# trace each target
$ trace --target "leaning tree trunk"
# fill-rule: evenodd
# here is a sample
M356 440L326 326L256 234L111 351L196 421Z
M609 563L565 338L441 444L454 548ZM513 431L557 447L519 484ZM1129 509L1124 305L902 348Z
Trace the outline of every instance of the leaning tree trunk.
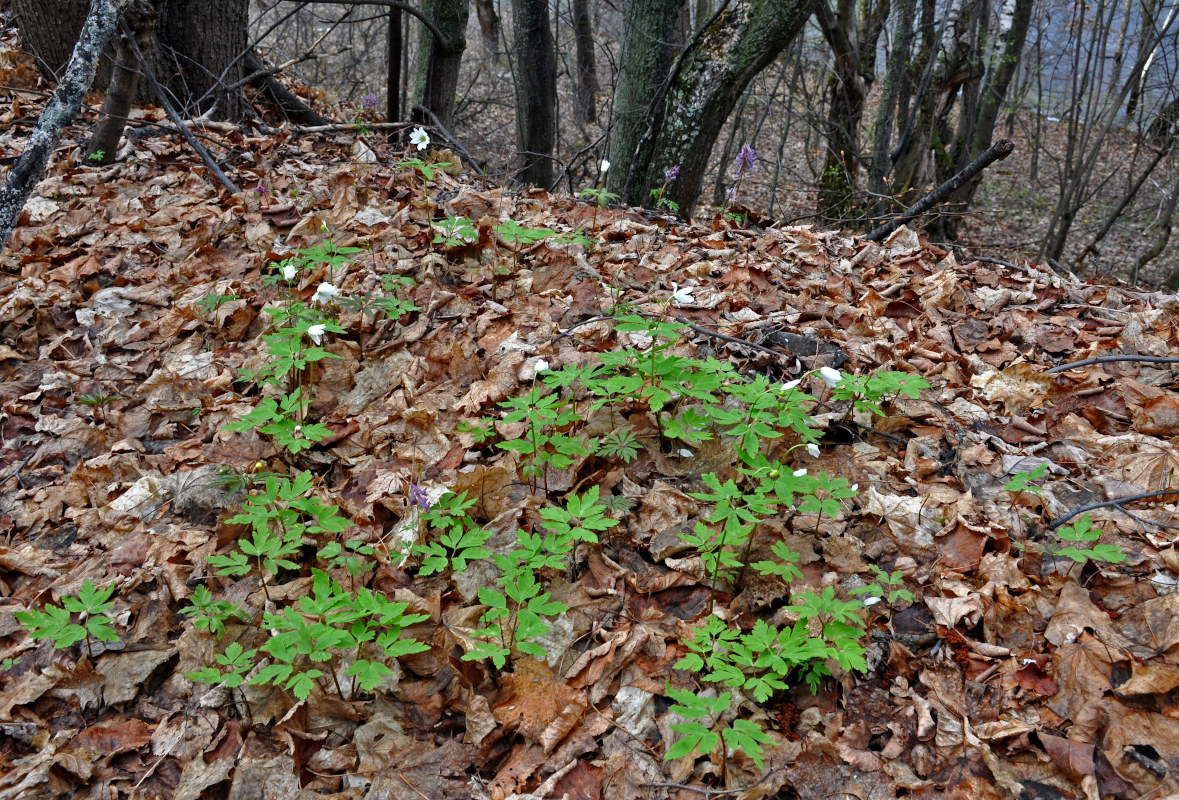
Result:
M140 71L136 52L131 46L124 32L117 32L114 65L110 86L105 97L100 118L86 147L86 158L89 163L108 164L113 162L136 95ZM120 11L120 17L132 31L140 51L146 48L157 18L157 13L148 0L128 0Z
M145 53L154 72L161 76L179 109L193 117L207 112L217 119L239 120L247 107L239 89L227 89L246 75L244 61L249 41L247 36L248 0L152 0L159 14L153 38ZM55 80L77 37L86 13L87 3L83 0L11 0L24 48L34 55L46 77ZM111 60L105 56L100 62L93 87L102 90L110 86ZM156 102L141 81L135 102Z
M59 142L62 128L76 117L85 95L93 81L99 56L116 26L117 14L112 0L93 0L90 11L83 24L73 53L53 94L50 98L21 155L10 170L6 184L0 191L0 250L7 244L28 198L44 174L47 165Z
M766 66L773 61L801 30L813 8L813 0L731 0L724 12L718 15L681 56L663 106L664 120L659 127L652 156L634 172L643 178L632 194L644 198L656 181L661 181L665 170L679 165L679 176L668 188L667 197L677 203L683 213L690 213L699 197L710 154L719 132L750 81Z
M556 54L549 21L548 0L515 0L512 8L515 64L517 170L515 176L521 182L548 188L553 184L553 163L552 156L556 126Z
M438 42L431 31L424 26L419 29L417 64L415 76L415 104L433 114L442 126L448 128L452 126L461 60L466 46L466 28L469 17L469 0L423 0L422 11L429 17L445 38L445 42ZM415 121L430 122L429 116L415 113Z
M617 165L606 174L609 191L622 196L628 182L628 172L633 162L636 167L649 161L651 152L636 153L655 111L653 101L667 77L674 55L670 43L679 9L686 0L625 0L623 7L624 26L619 59L619 71L614 97L608 153L608 160ZM635 205L641 204L644 198L639 192L622 197L625 201Z

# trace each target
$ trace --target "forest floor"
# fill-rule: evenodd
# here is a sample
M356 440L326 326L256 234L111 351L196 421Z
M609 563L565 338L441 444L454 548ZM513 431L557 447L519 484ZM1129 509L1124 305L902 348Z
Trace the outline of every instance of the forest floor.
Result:
M820 229L701 219L696 224L493 185L462 169L427 178L406 159L457 160L451 153L390 152L374 137L206 133L236 158L229 174L249 191L225 194L175 135L137 137L118 164L96 168L81 162L85 127L71 127L0 263L0 743L0 800L47 797L304 798L710 798L723 789L744 798L1164 798L1179 793L1179 520L1167 497L1111 502L1167 489L1178 464L1179 396L1172 366L1140 359L1177 355L1177 296L1085 282L1040 266L1007 267L959 259L904 228L881 246ZM665 353L732 366L728 386L801 379L818 448L810 455L793 429L760 445L798 479L825 475L855 490L822 496L819 513L784 504L759 520L738 556L748 562L792 550L801 574L788 584L769 575L714 582L690 535L718 519L708 474L747 491L754 480L736 471L735 439L713 425L705 442L664 438L642 402L626 410L634 454L569 452L566 468L524 475L527 423L508 419L503 403L540 389L530 407L563 397L582 418L544 427L543 436L608 436L623 416L594 414L586 391L554 390L548 379L657 342L610 319L618 307L691 324ZM472 552L467 569L429 569L429 549L442 534L422 511L447 492L466 493L481 547L503 557L525 533L546 533L574 497L598 496L610 519L559 568L541 568L547 632L510 651L503 667L472 659L498 569ZM794 624L806 592L828 590L868 632L840 654L862 650L863 667L828 657L814 693L799 677L815 665L802 660L782 673L790 685L758 703L748 691L710 684L682 663L694 630L713 618L735 633ZM293 661L302 682L221 687L189 677L272 644L286 618L306 629L330 617L325 602L359 603L366 588L418 615L397 641L418 643L362 690L353 652L320 640ZM317 362L308 427L322 423L327 437L294 455L257 431L226 428L266 403L242 371L263 369L275 344L274 311L311 300L329 280L341 295L325 303L324 360ZM293 495L280 529L295 545L275 567L226 575L222 565L259 537L231 518L272 479L306 472L312 485ZM729 732L745 721L766 730L759 768L749 750L718 745L665 759L688 719L671 694L696 691L703 701L728 691L732 702L708 721ZM880 397L881 415L855 410L813 372L830 361L849 375L892 369L929 381L918 397ZM54 607L105 640L33 639L17 616ZM216 635L184 612L204 591L247 612ZM18 155L34 107L5 93L0 158ZM898 577L911 596L857 608L851 592L874 578L873 564ZM308 257L287 296L274 266L301 250L327 250L359 246L330 269ZM381 295L418 306L395 320L347 308L343 299ZM436 212L473 220L473 240L446 248ZM321 577L331 542L358 542L359 582L340 559ZM553 236L520 248L494 229L510 220ZM326 503L352 526L312 534ZM1085 508L1101 539L1086 542L1078 510ZM1114 353L1128 360L1048 369ZM553 238L580 230L593 237L588 245ZM112 595L78 605L96 586ZM401 562L399 544L425 547Z

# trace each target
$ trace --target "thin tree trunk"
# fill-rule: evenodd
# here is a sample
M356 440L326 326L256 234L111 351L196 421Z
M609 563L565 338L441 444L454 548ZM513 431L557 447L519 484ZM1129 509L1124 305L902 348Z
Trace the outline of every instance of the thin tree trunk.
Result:
M445 38L445 44L436 41L433 33L424 27L419 28L417 64L415 82L415 103L431 111L443 127L451 129L462 56L466 46L465 32L469 15L469 0L423 0L422 10ZM415 115L415 122L426 122L423 116Z
M515 0L512 15L514 40L516 104L515 114L516 126L517 160L516 179L548 189L553 184L553 149L556 126L556 62L555 47L551 32L547 0Z
M0 191L0 248L5 247L17 224L24 206L36 185L40 181L60 139L62 128L76 117L86 93L93 81L100 53L115 29L117 14L112 0L92 0L88 14L62 79L47 104L22 153L10 171L6 184Z
M114 159L137 91L139 77L138 60L124 37L119 34L115 51L114 65L109 89L104 100L101 116L87 145L86 158L88 163L110 164ZM147 0L132 0L123 7L120 13L132 30L141 49L146 47L158 14Z
M575 48L576 76L574 87L576 96L574 107L575 117L581 125L597 122L597 96L599 89L596 73L596 63L589 0L572 0L572 19Z
M494 0L475 0L475 6L485 54L492 59L497 59L500 53L499 44L502 32L502 23L496 10Z
M872 157L869 167L869 189L876 197L873 214L878 216L888 206L882 196L889 194L886 179L891 173L892 164L890 159L891 139L898 101L907 63L910 59L916 14L917 0L898 0L898 17L892 50L889 57L882 90L882 96L875 121Z
M401 71L402 51L404 43L402 35L402 10L391 6L388 10L387 45L387 62L386 89L387 93L386 112L386 121L391 122L401 121L401 107L399 102L401 82ZM390 131L390 139L397 135Z

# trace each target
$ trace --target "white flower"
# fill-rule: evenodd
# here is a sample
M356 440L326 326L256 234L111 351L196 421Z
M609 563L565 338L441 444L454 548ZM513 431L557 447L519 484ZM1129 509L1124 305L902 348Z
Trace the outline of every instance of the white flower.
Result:
M842 373L838 370L825 366L819 369L820 376L827 385L832 388L836 387L842 379Z
M681 448L678 452L679 456L683 458L689 458L694 455L692 451L685 448Z
M862 601L863 605L870 606L875 604L881 601L881 597L870 596L872 597L865 597Z
M858 483L851 485L850 490L854 492L854 491L858 491Z
M690 287L677 288L677 285L674 281L672 284L673 292L671 300L673 304L682 305L694 303L694 298Z
M308 335L316 345L320 345L322 343L322 339L326 331L325 325L321 323L310 326L307 331Z
M419 151L425 150L430 143L430 137L423 127L417 127L411 131L410 138L411 144L415 145Z
M534 365L534 372L539 373L550 369L550 364L544 359L538 359Z
M282 271L283 279L289 282L294 279L298 272L297 267L292 264L287 264L283 266Z
M807 468L802 468L793 472L793 477L802 477L807 475Z
M312 297L312 303L325 303L334 297L338 296L339 292L331 283L326 282L322 282L319 286Z
M788 382L783 383L779 388L779 392L784 394L790 391L799 385L801 379L795 379Z
M818 446L813 443L809 443L806 448L808 453L813 457L817 458L820 454L820 450Z
M603 159L600 166L600 172L605 173L609 170L610 166L610 161Z

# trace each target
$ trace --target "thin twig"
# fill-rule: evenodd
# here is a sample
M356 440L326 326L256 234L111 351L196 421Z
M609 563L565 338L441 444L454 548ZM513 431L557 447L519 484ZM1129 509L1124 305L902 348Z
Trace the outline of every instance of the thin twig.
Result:
M1056 366L1046 370L1044 374L1050 374L1062 372L1072 368L1104 363L1123 362L1168 363L1179 363L1179 357L1171 357L1136 355L1110 355L1085 359Z
M1047 530L1053 530L1074 517L1091 510L1108 507L1117 506L1121 504L1171 495L1179 494L1179 489L1169 489L1154 492L1122 497L1107 501L1085 505L1074 509L1062 517L1050 523Z
M1179 526L1159 522L1145 518L1135 514L1119 504L1114 505L1120 511L1133 519L1143 524L1150 525L1169 530L1179 530Z
M129 46L136 55L143 74L173 123L190 146L200 157L220 183L233 195L241 191L225 174L207 151L196 139L183 123L179 115L170 102L147 63L135 40L134 34L125 19L119 19Z

